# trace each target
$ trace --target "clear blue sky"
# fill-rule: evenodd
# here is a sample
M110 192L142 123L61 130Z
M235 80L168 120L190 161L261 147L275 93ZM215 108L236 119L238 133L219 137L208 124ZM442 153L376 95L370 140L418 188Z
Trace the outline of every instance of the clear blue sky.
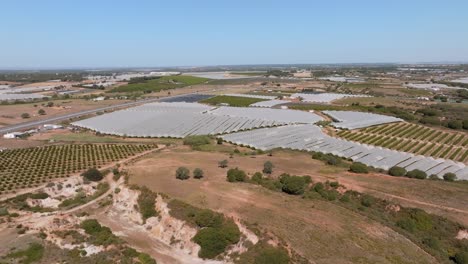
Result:
M248 64L384 62L419 62L468 61L468 1L396 0L381 1L375 0L360 1L336 0L273 1L215 0L170 1L68 0L5 0L0 3L0 68L94 67L131 67Z

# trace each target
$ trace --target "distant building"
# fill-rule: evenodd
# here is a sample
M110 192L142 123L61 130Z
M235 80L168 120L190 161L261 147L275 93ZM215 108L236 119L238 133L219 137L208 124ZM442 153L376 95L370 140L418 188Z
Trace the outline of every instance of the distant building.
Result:
M42 129L45 130L50 130L61 129L64 127L60 125L50 124L46 124L44 125L43 125Z
M105 99L105 97L103 96L99 96L101 97L97 97L91 100L95 101L104 101Z
M12 132L10 133L5 134L4 133L3 138L8 139L12 139L20 137L25 134L21 132Z

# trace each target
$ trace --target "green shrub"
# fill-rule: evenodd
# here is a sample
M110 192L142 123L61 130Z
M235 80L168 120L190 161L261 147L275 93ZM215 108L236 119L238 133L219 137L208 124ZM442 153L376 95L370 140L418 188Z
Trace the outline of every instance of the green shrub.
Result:
M176 171L176 179L185 180L190 178L190 172L188 168L184 167L179 167Z
M220 227L222 224L224 219L223 215L220 214L212 211L208 209L204 209L196 213L195 218L195 223L200 227Z
M455 181L457 178L456 174L452 173L447 173L443 175L443 179L446 181Z
M158 213L155 208L155 206L157 195L146 187L142 187L140 191L140 193L137 200L138 206L139 211L144 221L147 219L158 215Z
M42 199L40 200L48 198L49 196L48 194L43 192L38 192L40 193L35 193L30 195L30 198L33 199Z
M202 169L198 168L194 169L193 173L193 177L196 179L200 179L204 177L204 173Z
M236 224L231 220L227 220L219 227L207 227L199 230L193 239L201 248L199 252L199 257L204 258L213 258L222 253L223 253L228 245L237 243L240 239L240 232Z
M261 183L263 179L263 174L259 172L257 172L252 176L251 181L257 184L261 184Z
M200 146L202 145L206 145L211 143L211 139L209 136L203 135L197 135L193 136L188 136L184 138L183 143L184 145L188 145L194 147Z
M5 257L15 259L21 259L20 263L26 264L35 263L39 262L43 257L44 253L44 248L41 244L37 243L31 243L27 249L14 252L10 253Z
M427 174L423 171L416 169L408 172L407 172L406 176L409 178L424 179L428 178L427 177Z
M456 264L468 264L468 252L464 251L466 252L460 252L456 253L453 259Z
M368 195L367 196L366 194L361 197L361 205L365 206L366 207L370 207L374 204L375 200L372 196Z
M157 263L156 260L155 260L149 255L145 253L139 253L138 257L138 261L139 260L141 264L155 264Z
M254 263L257 264L286 264L290 263L290 259L288 254L286 250L272 247L273 246L269 246L265 248L255 257Z
M287 174L284 174L280 176L280 181L282 184L282 191L289 194L296 195L303 194L306 186L306 181L304 177L298 176L291 176Z
M115 236L109 228L104 226L101 226L97 220L93 219L88 219L83 221L80 225L82 229L84 229L87 234L90 235L90 239L92 244L97 245L107 246L120 243L120 242L119 238Z
M267 160L264 164L263 173L267 174L271 174L274 166L273 166L272 162L268 161Z
M218 166L222 168L226 168L228 165L228 161L226 160L222 160L218 162Z
M209 227L199 230L193 239L195 243L197 243L201 248L198 254L199 257L204 258L213 258L220 254L224 252L226 248L229 244L221 230L218 228Z
M247 177L245 172L237 168L232 168L234 169L229 169L227 172L227 180L230 182L237 182L235 181L243 182L245 181Z
M368 173L369 171L368 166L364 164L359 162L354 162L350 167L350 171L356 173Z
M99 181L103 179L103 176L101 172L95 168L91 168L89 169L80 175L83 176L86 180L93 181Z
M9 215L8 209L4 207L0 207L0 218L1 216L5 216Z
M394 166L390 168L388 172L390 174L388 175L395 176L405 176L407 172L404 168L396 166Z

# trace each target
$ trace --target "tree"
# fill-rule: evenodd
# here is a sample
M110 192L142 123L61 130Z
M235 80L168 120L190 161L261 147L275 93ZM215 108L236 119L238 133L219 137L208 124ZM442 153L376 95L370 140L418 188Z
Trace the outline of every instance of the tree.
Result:
M416 169L414 170L410 171L405 175L409 178L424 179L428 178L427 177L427 174L423 171Z
M281 176L281 180L280 180L283 185L282 186L282 191L289 194L298 195L304 193L304 192L306 185L306 180L304 177L298 176L290 176L286 174L285 174Z
M227 160L223 160L218 162L218 166L222 168L226 168L228 165L228 161Z
M198 168L194 169L193 173L193 177L196 179L200 179L204 177L204 173L202 169Z
M190 172L188 168L184 167L179 167L176 171L176 179L185 180L190 178Z
M218 145L222 145L223 141L223 139L221 138L217 138L217 143Z
M272 162L268 161L267 160L264 164L263 173L267 174L271 174L274 166L273 166Z
M230 182L234 182L238 181L243 182L246 180L246 176L247 177L245 172L237 168L232 168L234 169L229 169L227 172L227 180Z
M404 168L396 166L394 166L390 168L388 172L390 174L388 175L395 176L405 176L407 172Z
M452 129L462 129L463 127L463 122L460 120L452 120L447 123L447 126Z
M443 175L443 179L446 181L450 181L451 182L456 180L457 178L456 174L452 173L446 173Z
M89 169L80 175L82 176L86 179L90 181L99 181L103 179L103 175L102 174L98 169L94 168L91 168Z
M27 113L22 113L21 116L24 120L25 119L30 118L30 115Z
M47 105L47 107L51 107L55 105L54 104L53 102L48 102Z
M350 171L356 173L368 173L369 170L368 169L367 165L364 164L359 162L354 162L350 167Z
M46 113L44 109L39 109L38 112L39 115L45 115Z

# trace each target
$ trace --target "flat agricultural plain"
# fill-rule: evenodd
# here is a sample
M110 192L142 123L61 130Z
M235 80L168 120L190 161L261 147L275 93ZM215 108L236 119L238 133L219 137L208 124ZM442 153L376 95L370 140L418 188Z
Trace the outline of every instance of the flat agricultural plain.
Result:
M370 127L358 130L346 131L340 131L336 135L347 140L354 141L371 145L381 146L387 148L437 158L442 158L467 163L468 161L468 135L465 133L446 131L409 123L395 123Z

